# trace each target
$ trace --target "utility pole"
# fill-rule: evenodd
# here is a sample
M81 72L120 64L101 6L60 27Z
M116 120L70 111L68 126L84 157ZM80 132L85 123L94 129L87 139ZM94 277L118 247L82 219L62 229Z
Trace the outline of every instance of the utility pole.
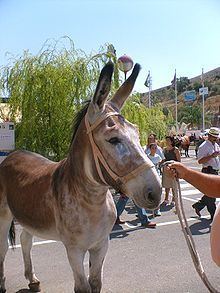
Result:
M151 108L151 98L152 84L152 78L150 74L150 70L149 72L149 85L148 100L149 108Z
M178 107L177 94L177 83L175 83L175 113L176 127L176 133L178 133L178 108L177 105Z
M204 90L204 86L203 73L203 69L202 67L202 72L201 79L203 91L202 92L202 129L204 132L205 128L205 118L204 103L205 99L204 97L205 95Z
M176 135L178 132L178 116L177 109L178 111L177 105L177 101L178 103L177 98L177 79L176 74L176 70L175 68L175 72L173 80L171 82L172 87L174 87L175 99L175 114L176 130Z

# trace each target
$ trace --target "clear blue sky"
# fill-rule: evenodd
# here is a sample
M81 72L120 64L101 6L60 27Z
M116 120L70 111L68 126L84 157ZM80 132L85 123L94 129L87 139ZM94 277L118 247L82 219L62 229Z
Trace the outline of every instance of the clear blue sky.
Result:
M100 47L106 43L112 43L115 47L118 57L124 54L131 56L134 61L141 64L142 69L134 89L141 92L147 91L143 84L150 69L153 81L153 89L170 84L176 67L178 77L183 76L192 77L200 74L203 67L205 72L220 66L220 0L0 0L0 66L7 63L6 51L19 56L23 54L23 50L28 50L35 55L41 48L45 41L50 38L58 39L66 34L74 41L76 49L81 49L87 53L98 51Z

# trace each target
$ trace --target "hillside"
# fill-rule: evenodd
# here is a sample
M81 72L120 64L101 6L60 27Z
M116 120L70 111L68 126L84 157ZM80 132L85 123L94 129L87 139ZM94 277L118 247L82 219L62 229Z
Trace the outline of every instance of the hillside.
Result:
M215 126L220 127L220 67L215 69L207 72L203 74L204 84L209 89L209 93L207 97L205 97L205 114L209 114L211 118L211 124ZM201 82L201 75L192 78L184 77L179 79L177 84L181 82L181 80L187 81L187 83L183 90L178 90L178 111L183 105L187 104L192 106L197 105L202 105L202 96L199 96L198 89L202 87ZM153 106L158 103L162 104L164 108L168 108L174 115L175 109L175 94L174 90L171 85L170 85L151 91L151 102ZM188 102L184 101L184 92L188 90L196 90L196 100L192 102ZM148 92L142 94L141 98L143 103L148 107Z

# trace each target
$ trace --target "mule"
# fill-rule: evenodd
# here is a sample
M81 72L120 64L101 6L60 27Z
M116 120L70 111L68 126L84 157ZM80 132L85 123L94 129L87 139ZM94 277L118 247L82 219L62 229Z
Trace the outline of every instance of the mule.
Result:
M141 67L136 64L129 78L124 82L111 99L107 100L110 89L112 74L114 69L112 63L109 63L102 69L93 98L77 115L75 121L75 126L69 152L66 158L59 162L53 162L38 154L26 151L16 151L10 154L0 165L0 293L5 292L4 260L8 247L8 235L14 217L20 223L23 228L20 238L24 262L24 273L32 291L40 291L40 282L34 272L31 259L31 252L33 235L46 239L61 241L65 247L74 278L74 288L75 292L93 293L101 291L103 263L108 247L108 238L116 219L116 211L113 199L109 190L110 186L130 196L136 204L143 208L154 209L160 204L161 194L161 184L155 168L142 149L137 128L126 120L120 113L121 108L131 92ZM89 278L85 275L83 262L86 251L89 251Z
M190 137L186 135L185 134L182 138L181 143L181 149L183 149L185 153L185 157L189 157L189 151L190 141Z

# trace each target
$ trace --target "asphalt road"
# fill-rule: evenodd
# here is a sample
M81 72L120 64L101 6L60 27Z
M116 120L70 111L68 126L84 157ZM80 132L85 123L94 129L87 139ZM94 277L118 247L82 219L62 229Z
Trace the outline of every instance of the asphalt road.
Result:
M129 202L124 213L121 217L128 222L125 225L115 226L110 236L110 244L104 267L103 289L102 293L143 293L147 292L164 293L202 293L208 292L196 272L187 247L177 216L174 212L174 209L170 206L162 210L162 216L154 219L158 224L156 229L144 229L140 227L133 204ZM41 281L42 292L51 293L68 293L73 292L73 279L71 270L69 266L65 251L61 243L53 242L49 242L39 239L35 239L35 245L32 250L34 267L36 274ZM206 273L213 286L220 291L220 273L219 268L211 261L209 240L210 236L210 223L207 211L203 210L201 219L197 218L191 206L201 195L199 191L181 179L182 194L185 212ZM15 251L9 250L6 259L5 269L7 292L12 293L18 292L20 293L29 292L27 289L27 283L23 275L23 262L20 248L18 247ZM183 162L195 169L200 169L194 157L183 159ZM88 271L88 257L86 257L85 264L86 273ZM21 228L17 226L17 233Z

